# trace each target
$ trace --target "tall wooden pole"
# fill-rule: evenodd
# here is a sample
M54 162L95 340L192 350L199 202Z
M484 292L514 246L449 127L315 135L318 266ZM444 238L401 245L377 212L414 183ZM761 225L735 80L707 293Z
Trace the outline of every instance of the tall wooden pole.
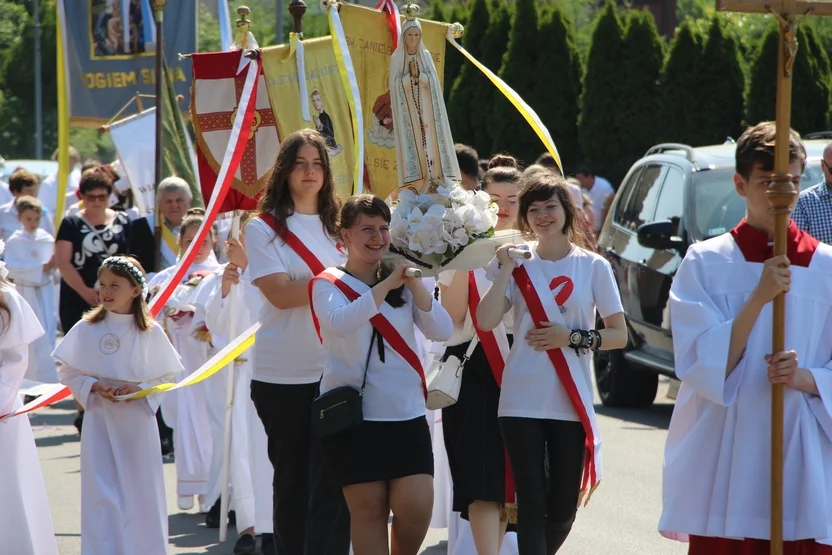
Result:
M164 47L163 26L163 16L166 0L153 0L153 8L156 32L155 73L155 100L156 104L155 123L155 189L158 190L159 185L163 178L163 163L162 159L163 145L163 87L164 83L163 66ZM159 272L161 265L162 225L162 216L160 212L157 195L154 193L155 231L154 235L155 241L154 255L155 263L154 271Z
M293 26L294 32L302 38L302 19L307 10L307 6L303 0L292 0L289 5L288 10L293 18Z

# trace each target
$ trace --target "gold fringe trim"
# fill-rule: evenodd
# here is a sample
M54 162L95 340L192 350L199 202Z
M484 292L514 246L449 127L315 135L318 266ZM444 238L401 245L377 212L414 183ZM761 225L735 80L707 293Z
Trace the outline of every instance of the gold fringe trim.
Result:
M517 519L518 511L516 503L507 503L503 505L501 513L501 521L505 521L509 524L517 524Z
M192 334L192 337L198 341L207 343L211 343L212 339L211 334L209 330L204 328L195 330Z

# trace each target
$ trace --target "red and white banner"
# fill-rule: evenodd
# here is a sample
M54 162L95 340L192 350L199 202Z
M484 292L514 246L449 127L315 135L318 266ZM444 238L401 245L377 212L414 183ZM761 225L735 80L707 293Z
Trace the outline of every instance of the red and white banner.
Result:
M55 403L69 396L71 392L69 388L61 384L48 384L38 388L38 394L36 398L19 409L11 413L0 416L0 422L13 417L28 413L33 411Z
M191 93L191 112L197 146L197 162L204 199L208 198L214 189L229 144L238 107L241 103L248 73L239 71L241 51L200 54L192 57L194 80ZM258 77L255 89L253 119L249 132L244 136L245 146L239 165L232 173L233 178L230 191L218 210L225 213L236 209L251 210L256 208L257 198L270 179L276 156L280 146L275 115L272 110L262 70L258 62Z

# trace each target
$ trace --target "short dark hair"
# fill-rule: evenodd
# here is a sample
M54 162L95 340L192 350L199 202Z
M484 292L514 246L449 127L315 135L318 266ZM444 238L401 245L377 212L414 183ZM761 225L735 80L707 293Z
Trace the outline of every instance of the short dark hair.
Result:
M575 173L577 175L584 175L590 177L595 177L595 173L593 169L588 166L584 165L578 168Z
M582 248L592 250L591 242L579 218L581 207L575 206L572 196L563 177L553 172L546 171L532 174L523 178L521 191L519 195L519 206L515 228L520 231L526 236L532 236L532 230L528 220L528 211L534 202L547 201L556 195L564 211L565 217L562 233L566 235L572 243Z
M115 181L120 177L110 165L101 165L87 170L82 173L79 185L79 190L82 196L96 189L105 189L108 195L112 193Z
M25 187L38 186L40 182L38 177L33 173L24 169L17 169L10 177L8 183L10 192L20 194Z
M735 171L745 178L749 178L755 167L759 167L763 171L769 172L774 170L774 158L776 127L774 122L769 121L760 123L746 129L737 142L735 157ZM801 172L805 167L807 154L799 134L790 128L789 139L789 163L799 161L801 165Z
M455 151L460 171L465 174L473 176L478 178L480 171L478 152L468 145L460 144L455 144Z
M43 213L43 205L35 196L21 195L15 201L15 207L18 213L21 214L26 211L29 210L37 211L39 213Z

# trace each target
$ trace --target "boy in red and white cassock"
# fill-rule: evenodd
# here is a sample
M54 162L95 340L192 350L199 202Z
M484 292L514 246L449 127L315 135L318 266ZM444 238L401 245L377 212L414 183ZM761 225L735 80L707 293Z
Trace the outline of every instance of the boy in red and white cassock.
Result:
M676 372L682 383L668 433L663 474L663 512L658 530L667 537L690 542L689 555L765 555L769 554L770 514L770 474L771 384L785 384L783 525L786 555L832 555L832 483L828 469L832 467L832 269L832 248L819 242L789 222L787 256L772 257L773 217L765 194L772 178L775 125L768 121L748 129L737 142L735 188L746 203L746 217L730 232L691 246L674 279L670 297ZM786 292L785 350L771 355L772 299L781 292ZM805 166L806 153L797 134L791 131L789 148L790 172L798 180Z

